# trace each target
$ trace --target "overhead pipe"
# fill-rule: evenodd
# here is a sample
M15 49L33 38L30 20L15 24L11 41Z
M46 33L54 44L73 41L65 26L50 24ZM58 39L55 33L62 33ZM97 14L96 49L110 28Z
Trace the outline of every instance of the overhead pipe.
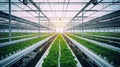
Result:
M40 8L40 7L37 6L33 1L34 0L29 0L33 5L34 6L42 13L44 17L46 17L48 21L50 21L48 17L44 14ZM53 25L55 28L54 24Z
M72 21L81 13L92 3L94 4L92 5L97 5L99 2L95 0L90 0L78 13L69 21L71 22ZM99 1L101 2L103 0ZM66 25L67 25L67 24L66 23Z
M11 24L11 0L9 0L9 43L11 40L12 35Z

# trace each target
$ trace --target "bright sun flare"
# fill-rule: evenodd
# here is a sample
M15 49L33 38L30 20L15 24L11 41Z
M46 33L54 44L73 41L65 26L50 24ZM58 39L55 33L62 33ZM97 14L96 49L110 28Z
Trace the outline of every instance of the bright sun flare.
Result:
M64 22L63 24L63 20L61 18L55 19L53 20L56 20L56 23L53 24L56 26L56 32L61 33L63 33L63 28L65 24Z
M57 27L56 30L57 33L63 33L63 27Z

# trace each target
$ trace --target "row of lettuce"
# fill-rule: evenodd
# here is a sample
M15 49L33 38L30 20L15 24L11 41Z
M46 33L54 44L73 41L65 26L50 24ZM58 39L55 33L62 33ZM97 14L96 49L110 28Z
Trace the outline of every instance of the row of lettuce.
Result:
M85 32L85 34L92 35L96 35L103 36L116 37L120 37L119 33L120 34L119 32Z
M86 33L84 33L84 37L92 40L98 41L99 42L105 43L109 45L111 45L120 48L120 39L111 38L111 37L116 37L119 38L119 36L118 33L112 33L112 32L111 33L110 32L108 33L107 31L106 33L102 33L102 32L100 32L98 33L98 32L94 32L94 33L93 32L86 32ZM82 33L74 33L74 35L77 35L82 37ZM104 37L104 36L107 36L107 37ZM108 37L110 37L108 38ZM119 33L120 34L120 33ZM105 35L104 35L105 34ZM118 37L117 36L118 36Z
M30 35L35 34L39 34L37 33L33 33L27 32L29 33L23 32L14 32L11 34L13 37L17 36ZM9 33L7 32L0 32L0 38L4 38L9 36Z
M106 60L107 61L111 64L115 66L115 67L119 67L120 65L120 58L119 60L120 56L120 53L106 48L101 46L99 46L90 42L84 40L76 37L68 33L65 34L67 35L81 44L86 47L91 51L95 53L99 56Z
M49 34L51 35L48 35L40 37L33 39L22 42L13 44L11 45L0 48L0 60L5 58L11 55L24 49L28 47L33 45L34 44L50 36L54 34Z
M32 37L40 35L44 35L48 33L39 33L41 34L35 33L24 33L26 32L20 33L21 32L17 33L19 32L14 32L13 34L12 32L12 37L18 37L16 38L12 38L12 41L21 39L26 38ZM8 37L8 33L6 32L7 33L3 32L5 33L0 33L0 38L7 38L5 39L0 39L0 43L8 42L10 40L6 37Z
M63 67L77 67L76 63L77 65L77 61L73 59L75 58L74 57L71 52L68 48L65 41L63 39L61 34L58 34L57 38L56 39L52 45L47 56L44 60L43 65L42 63L42 67L58 67L58 63L59 51L59 43L60 45L61 49L60 52L61 50L60 62L60 66Z

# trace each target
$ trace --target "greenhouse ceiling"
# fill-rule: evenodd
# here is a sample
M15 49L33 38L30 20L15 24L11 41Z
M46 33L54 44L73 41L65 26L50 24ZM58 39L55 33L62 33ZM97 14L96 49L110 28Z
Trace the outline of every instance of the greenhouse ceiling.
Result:
M69 28L74 25L71 24L71 22L75 22L74 26L75 25L79 25L78 24L82 23L82 19L83 17L83 22L87 22L88 21L104 15L115 11L120 10L120 0L11 0L11 14L17 17L22 18L29 21L36 23L38 23L40 19L40 24L42 25L53 29L55 27L57 29L59 28L62 32L64 28L67 29L65 28ZM9 13L9 0L0 0L0 11L4 12L5 13ZM0 18L0 22L5 21L9 21L6 19ZM24 2L22 1L26 1L26 3ZM40 11L40 15L39 17L39 13ZM49 25L51 26L53 27L49 27ZM13 24L15 24L14 22Z

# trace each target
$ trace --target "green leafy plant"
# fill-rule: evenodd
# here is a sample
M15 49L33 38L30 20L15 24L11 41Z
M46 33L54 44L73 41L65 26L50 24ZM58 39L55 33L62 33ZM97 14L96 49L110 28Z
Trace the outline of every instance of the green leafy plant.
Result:
M80 43L84 46L88 48L90 50L99 55L101 55L102 58L106 58L107 61L111 63L112 62L114 63L112 64L116 67L120 66L120 62L119 64L120 61L119 56L120 58L120 53L116 51L111 50L104 47L99 46L90 42L83 40L74 36L67 34L68 36Z
M64 40L63 39L61 34L58 34L58 36L52 45L49 51L49 53L47 57L47 58L44 59L44 64L43 62L42 67L57 67L58 65L59 49L59 44L60 42L61 51L60 49L61 53L60 62L61 67L77 67L76 63L77 65L77 61L74 60L74 57L68 48Z
M12 44L12 45L0 48L0 55L0 59L3 59L1 57L5 57L4 58L8 55L9 55L9 53L13 54L13 53L18 51L21 50L25 49L25 48L34 44L52 35L53 34L49 35L38 38L26 41L14 44Z

